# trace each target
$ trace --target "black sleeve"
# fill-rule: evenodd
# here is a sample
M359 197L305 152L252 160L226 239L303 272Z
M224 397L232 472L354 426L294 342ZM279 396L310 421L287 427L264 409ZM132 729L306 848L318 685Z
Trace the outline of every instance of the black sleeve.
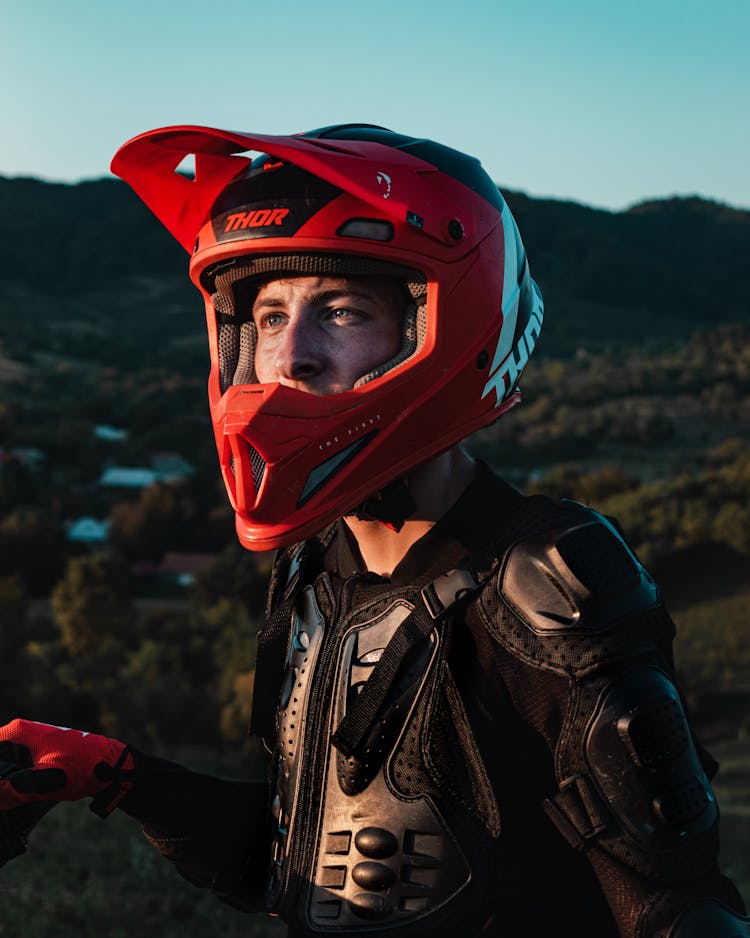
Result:
M140 822L147 838L162 855L174 863L180 874L194 885L213 890L224 900L246 911L262 911L262 898L266 859L266 819L268 803L268 786L266 782L230 781L191 771L174 763L134 751L138 783L119 804L120 809Z
M623 938L680 938L694 935L733 936L747 933L742 902L734 885L720 873L718 861L718 812L709 779L716 764L696 747L672 665L673 624L662 603L658 588L614 527L594 511L577 506L566 523L517 542L505 556L495 589L485 590L480 599L483 624L497 645L496 666L517 715L545 742L547 752L539 774L555 779L543 803L545 814L570 847L587 859Z

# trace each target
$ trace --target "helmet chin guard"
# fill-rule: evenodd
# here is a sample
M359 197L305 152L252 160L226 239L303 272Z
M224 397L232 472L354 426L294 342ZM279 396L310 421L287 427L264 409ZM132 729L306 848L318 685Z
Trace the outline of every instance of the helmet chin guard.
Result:
M519 401L518 380L539 336L543 314L542 296L532 278L518 229L499 191L475 159L439 144L366 125L345 125L294 136L265 136L186 126L158 129L136 137L117 151L111 170L128 182L191 256L190 276L205 298L211 360L209 402L222 474L235 512L239 539L250 550L266 550L307 538L402 475L495 420ZM271 278L309 275L391 277L404 284L405 310L401 352L342 393L320 396L278 384L258 384L254 367L255 331L251 309L259 284ZM196 156L193 180L176 171L188 155Z

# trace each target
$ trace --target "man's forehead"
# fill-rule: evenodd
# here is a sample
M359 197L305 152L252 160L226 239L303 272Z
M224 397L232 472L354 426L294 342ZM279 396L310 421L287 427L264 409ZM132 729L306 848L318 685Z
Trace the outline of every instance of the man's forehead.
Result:
M352 276L306 275L288 275L266 279L259 286L255 302L260 302L270 298L297 295L313 297L323 294L346 294L394 305L401 309L410 295L404 283L393 277L383 276Z

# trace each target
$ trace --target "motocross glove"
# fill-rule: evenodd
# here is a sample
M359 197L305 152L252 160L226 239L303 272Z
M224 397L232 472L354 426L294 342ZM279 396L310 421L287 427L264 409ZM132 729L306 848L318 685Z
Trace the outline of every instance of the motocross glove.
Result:
M28 720L16 719L0 728L0 745L5 744L6 760L0 755L0 813L41 802L60 801L73 801L92 796L91 810L105 818L132 787L135 774L133 754L125 744L110 738L69 728L53 726Z
M24 852L26 848L29 834L36 824L57 802L49 801L31 804L5 811L0 811L0 866ZM26 747L8 742L0 742L0 778L16 769L31 767L32 763L30 753Z

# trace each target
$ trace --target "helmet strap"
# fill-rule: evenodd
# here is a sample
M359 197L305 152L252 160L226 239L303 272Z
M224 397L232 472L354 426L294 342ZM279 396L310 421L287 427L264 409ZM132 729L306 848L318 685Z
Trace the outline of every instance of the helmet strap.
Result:
M409 481L408 476L404 476L390 483L381 490L368 497L350 513L359 520L370 521L379 521L387 527L396 532L400 531L405 521L412 516L416 509L416 503L409 488Z

